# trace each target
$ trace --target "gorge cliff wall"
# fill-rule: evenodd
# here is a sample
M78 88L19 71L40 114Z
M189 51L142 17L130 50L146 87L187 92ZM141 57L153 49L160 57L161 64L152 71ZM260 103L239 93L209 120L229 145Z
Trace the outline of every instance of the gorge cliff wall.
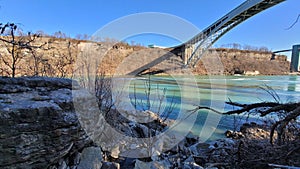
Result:
M256 72L262 75L284 75L289 73L290 67L290 63L287 59L287 56L283 55L274 55L270 52L266 52L252 51L244 50L230 49L220 48L218 49L214 49L209 51L204 57L210 57L214 51L218 57L219 57L223 67L224 71L223 73L227 75L240 74L246 74L250 72ZM206 71L204 64L200 58L200 62L196 66L193 71L197 74L203 75L207 74L207 69Z
M144 58L152 55L148 52L152 49L141 46L135 46L122 42L118 43L114 42L100 42L96 43L92 42L73 39L47 38L44 38L36 42L38 45L46 43L45 49L37 49L33 56L32 52L26 51L20 51L20 56L17 65L15 65L16 76L37 76L72 77L74 73L72 73L80 68L75 66L80 61L85 62L88 55L95 55L94 62L99 64L98 66L101 72L107 74L117 74L120 72L115 72L118 67L124 60L130 56L137 55L139 58L133 59L133 63L129 63L129 65L135 64L140 65L147 64ZM256 72L262 75L281 75L288 74L290 69L290 63L285 55L273 55L272 52L267 52L221 48L217 48L215 49L210 49L192 70L194 74L203 75L208 74L207 69L204 64L203 59L211 57L212 54L217 55L220 59L222 64L223 70L219 72L214 72L214 74L224 74L229 75ZM0 63L0 75L5 76L11 76L11 66L12 66L10 53L5 45L0 43L0 52L1 56ZM183 62L180 57L174 56L172 58L157 66L149 70L151 71L155 71L166 68L168 69L173 68L180 69ZM160 53L167 52L163 49L158 49L164 51Z

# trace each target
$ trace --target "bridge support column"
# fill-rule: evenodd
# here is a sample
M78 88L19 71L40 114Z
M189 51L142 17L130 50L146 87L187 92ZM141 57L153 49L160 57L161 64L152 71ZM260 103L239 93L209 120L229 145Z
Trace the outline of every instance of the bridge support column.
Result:
M192 55L194 50L194 46L196 45L185 45L182 50L182 59L185 65L187 64L189 59Z
M300 71L300 45L294 45L292 51L291 66L290 68L291 72L296 72Z

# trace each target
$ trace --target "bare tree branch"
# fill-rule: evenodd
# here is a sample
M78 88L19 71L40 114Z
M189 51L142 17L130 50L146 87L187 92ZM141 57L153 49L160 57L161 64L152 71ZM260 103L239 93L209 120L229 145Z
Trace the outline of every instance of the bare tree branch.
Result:
M265 102L249 104L242 104L230 101L225 103L233 106L240 107L240 109L230 111L226 112L223 113L219 111L212 108L203 106L199 106L192 110L190 111L195 112L199 110L204 109L212 111L218 114L227 115L237 114L241 114L246 112L255 111L260 114L261 118L262 117L266 116L273 112L277 113L284 112L284 113L282 117L284 118L280 119L271 126L270 133L270 143L273 144L273 137L276 130L277 132L277 144L281 145L284 139L284 135L285 131L284 131L287 125L294 120L296 120L300 115L300 102L298 103L286 103L286 104L275 102Z
M46 45L47 43L42 44L37 46L32 44L38 39L36 38L40 38L40 35L36 34L33 34L29 32L27 34L23 34L16 24L12 23L10 23L4 24L0 23L0 35L4 35L0 37L0 41L4 43L6 49L10 56L6 57L2 56L1 59L5 65L11 70L10 76L15 77L17 73L17 69L20 69L20 61L24 59L27 55L23 53L30 51L29 52L33 55L34 58L35 56L35 50L40 49Z
M274 133L276 128L278 127L278 131L277 129L278 135L278 142L280 143L278 143L280 146L281 142L282 138L281 138L283 134L283 130L288 124L291 120L296 119L299 115L300 117L300 107L298 107L295 109L282 120L277 121L272 127L271 129L270 136L270 141L271 145L273 143L273 139Z
M229 111L223 114L231 115L232 114L240 114L246 112L248 112L254 109L265 107L272 107L277 106L282 104L278 103L270 102L265 102L250 104L241 104L233 102L229 101L231 102L227 102L225 103L231 105L243 108L241 109Z

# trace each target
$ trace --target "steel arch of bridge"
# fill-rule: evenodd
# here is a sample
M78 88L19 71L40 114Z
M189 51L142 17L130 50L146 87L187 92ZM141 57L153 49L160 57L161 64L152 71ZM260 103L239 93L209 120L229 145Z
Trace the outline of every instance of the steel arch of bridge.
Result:
M200 59L201 57L208 49L214 43L221 37L230 30L239 24L258 13L282 2L286 0L248 0L243 3L215 22L198 34L191 39L184 43L178 46L174 47L173 52L175 54L182 57L185 66L189 66L194 67Z

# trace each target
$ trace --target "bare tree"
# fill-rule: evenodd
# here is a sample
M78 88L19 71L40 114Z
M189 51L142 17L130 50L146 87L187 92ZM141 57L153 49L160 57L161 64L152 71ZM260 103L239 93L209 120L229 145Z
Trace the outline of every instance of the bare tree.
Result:
M237 43L233 43L233 45L232 43L233 49L241 49L241 45Z
M1 55L1 61L8 67L10 71L9 74L13 77L17 76L16 75L16 70L18 69L18 65L25 57L29 56L28 53L33 53L36 49L43 48L41 47L45 45L44 44L40 45L36 45L32 44L36 41L36 39L41 37L37 34L33 34L29 32L28 32L25 36L15 23L0 24L0 32L2 36L0 37L0 41L2 42L5 47L8 54L7 58L5 55Z
M38 34L42 36L50 36L42 30L38 30L37 32L36 30L36 34Z
M108 76L106 76L104 71L100 70L99 73L97 73L95 80L95 93L97 100L99 108L105 113L104 116L106 117L107 115L111 110L114 105L114 100L113 102L111 87L112 89L112 77Z
M75 39L82 40L87 40L91 37L87 34L77 34L75 37Z
M75 37L75 39L81 40L83 36L82 34L77 34Z
M57 47L58 46L53 46L51 47L52 51L52 56L53 64L56 70L57 71L56 76L63 77L72 76L73 69L73 65L75 61L77 53L77 45L78 45L77 41L73 41L69 40L67 42L63 42L61 43L66 43L66 46L60 45Z
M87 34L84 34L82 38L82 40L89 40L91 36Z
M33 73L32 75L35 76L46 75L43 73L45 70L45 66L46 62L50 61L43 55L45 55L45 51L50 50L50 48L44 47L40 49L43 51L39 52L38 50L31 50L29 51L32 57L32 59L28 62L33 61L33 65L29 65L29 70L30 68Z
M56 32L53 34L54 37L59 38L67 38L66 34L60 31Z

